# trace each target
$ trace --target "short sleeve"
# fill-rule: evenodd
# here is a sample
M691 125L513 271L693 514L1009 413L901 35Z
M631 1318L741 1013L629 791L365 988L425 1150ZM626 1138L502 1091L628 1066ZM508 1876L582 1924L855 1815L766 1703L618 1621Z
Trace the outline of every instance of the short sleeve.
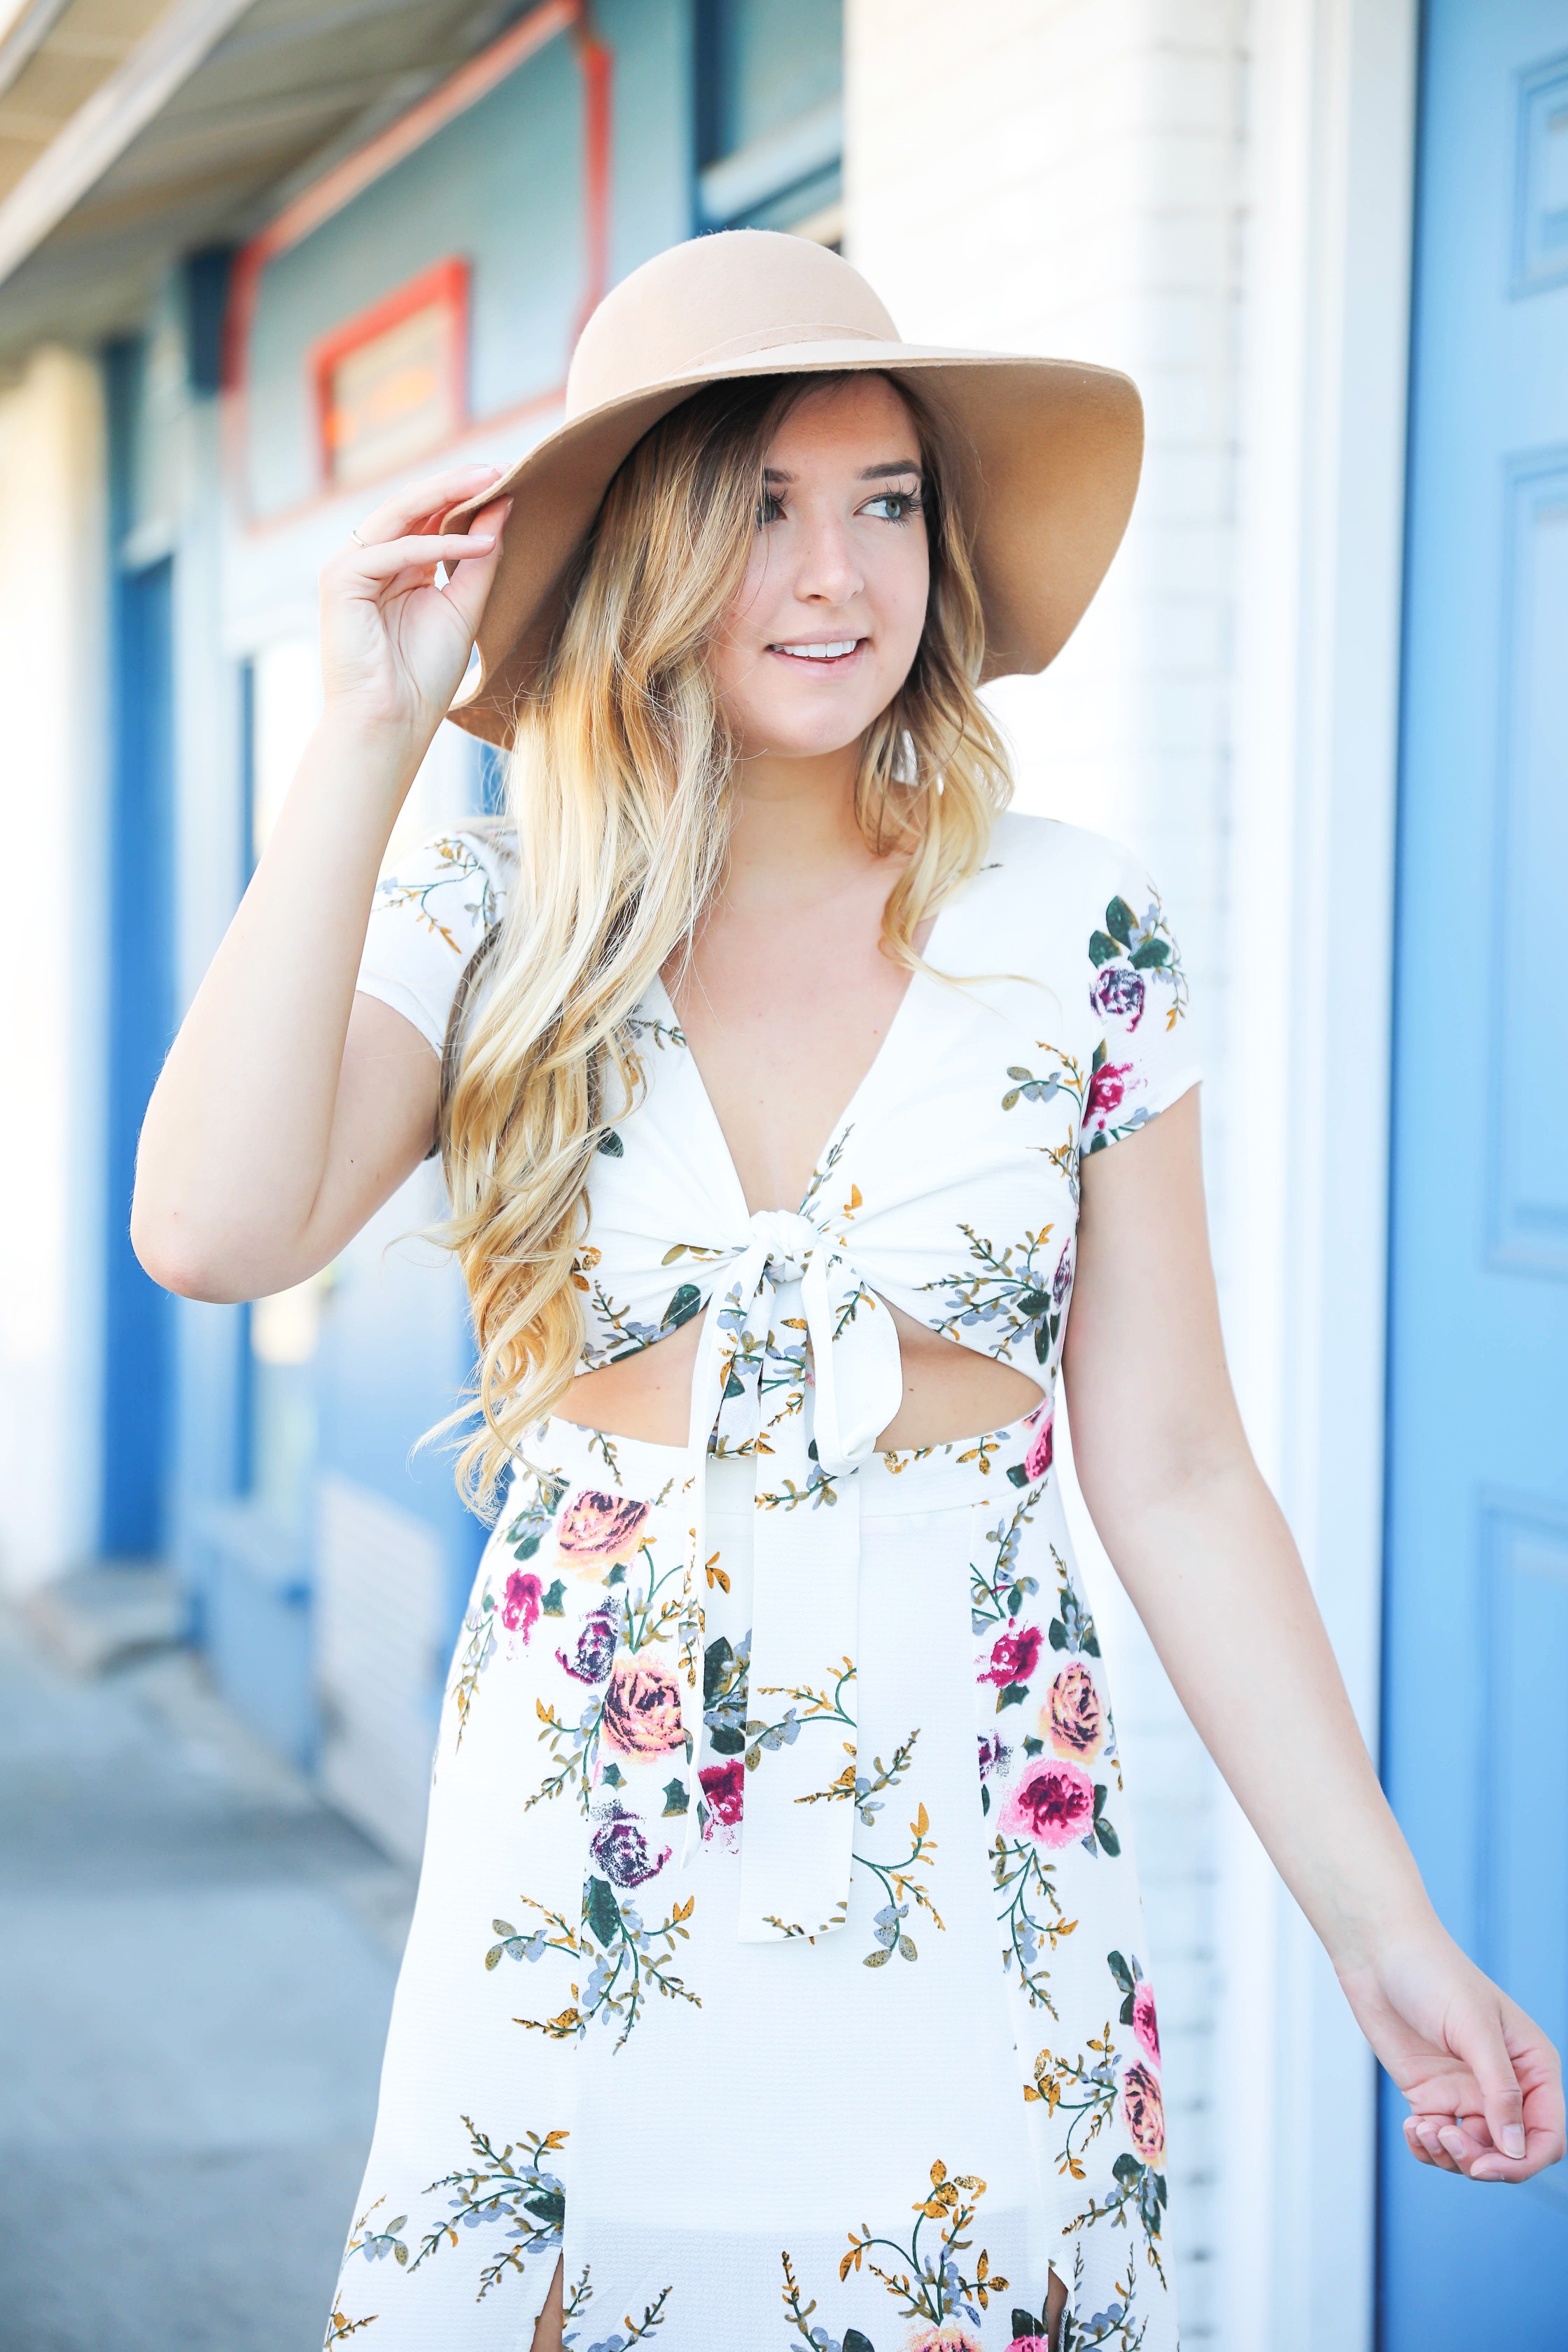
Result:
M1187 979L1159 893L1136 866L1129 865L1102 908L1094 909L1087 945L1089 990L1094 1043L1080 1137L1080 1154L1100 1150L1135 1132L1198 1082L1201 1073L1189 1032Z
M504 863L497 844L466 832L439 837L405 852L376 887L356 989L386 1003L413 1024L438 1055L444 1050L449 1015L460 979L489 928L500 919L504 896Z

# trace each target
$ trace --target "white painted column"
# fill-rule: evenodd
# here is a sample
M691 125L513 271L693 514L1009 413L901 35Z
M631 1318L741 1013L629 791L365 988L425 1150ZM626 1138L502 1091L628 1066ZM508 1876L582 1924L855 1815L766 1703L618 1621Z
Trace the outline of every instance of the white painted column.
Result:
M1377 1738L1382 1544L1389 1071L1405 439L1416 49L1416 0L1259 0L1255 9L1243 328L1234 820L1231 841L1229 1069L1245 1112L1230 1139L1231 1294L1226 1323L1238 1391L1257 1452L1291 1520L1369 1742ZM1376 2073L1321 1952L1228 1800L1224 1809L1221 1937L1228 1965L1219 2055L1222 2146L1259 2158L1230 2165L1220 2333L1227 2347L1361 2352L1373 2342Z
M83 357L44 347L0 395L0 841L6 882L0 940L0 1104L5 1105L5 1147L0 1152L0 1585L23 1591L91 1554L99 1506L103 1254L103 1002L107 929L108 794L104 733L107 605L104 429L98 370Z

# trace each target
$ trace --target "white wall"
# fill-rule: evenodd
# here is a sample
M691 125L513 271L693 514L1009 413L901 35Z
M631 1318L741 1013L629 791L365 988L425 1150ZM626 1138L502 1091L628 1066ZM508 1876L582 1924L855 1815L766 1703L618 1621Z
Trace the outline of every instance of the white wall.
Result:
M107 652L103 423L98 373L88 361L57 349L41 349L0 396L0 847L7 884L0 929L0 1102L5 1112L0 1155L0 1584L23 1591L91 1553L98 1509L102 1252L102 1031L107 832L104 686Z
M911 337L1078 355L1126 367L1146 399L1149 451L1138 510L1107 588L1051 672L994 691L1019 752L1020 802L1126 837L1148 858L1184 940L1205 1068L1205 1137L1217 1267L1237 1383L1261 1462L1289 1511L1369 1731L1376 1695L1387 1003L1415 0L848 0L847 247ZM1371 2339L1372 2076L1321 1958L1205 1758L1125 1603L1117 1614L1119 1713L1140 1793L1134 1809L1173 2106L1173 2226L1184 2344L1243 2352L1354 2351ZM1354 1148L1341 1123L1353 1069Z

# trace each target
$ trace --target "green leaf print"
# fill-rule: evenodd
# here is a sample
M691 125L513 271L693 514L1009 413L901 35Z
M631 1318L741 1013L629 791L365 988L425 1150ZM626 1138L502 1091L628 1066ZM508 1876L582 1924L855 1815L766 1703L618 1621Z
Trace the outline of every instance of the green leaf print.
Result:
M590 1930L602 1948L608 1948L616 1941L620 1926L620 1913L613 1890L607 1882L595 1876L590 1876L584 1894L584 1915Z
M685 1784L679 1779L671 1779L665 1786L662 1816L666 1818L686 1813L689 1809L689 1794Z
M625 1143L618 1132L613 1128L606 1130L601 1137L596 1147L597 1151L608 1157L623 1158L625 1153Z
M696 1284L688 1283L679 1286L670 1297L661 1318L663 1330L675 1329L691 1318L702 1307L702 1293Z
M522 2275L527 2254L560 2246L564 2215L564 2189L560 2179L545 2168L544 2159L559 2153L568 2136L564 2129L527 2133L521 2141L497 2148L490 2137L465 2114L461 2119L468 2133L472 2161L430 2184L426 2195L449 2189L453 2218L440 2221L427 2233L409 2270L416 2270L444 2244L458 2245L458 2230L490 2222L509 2224L511 2242L480 2270L480 2302L509 2269Z
M1089 944L1089 952L1092 962L1099 967L1116 959L1120 952L1117 942L1098 929L1091 933Z
M1131 945L1137 924L1137 919L1131 908L1119 896L1115 896L1109 903L1106 909L1106 929L1124 949Z

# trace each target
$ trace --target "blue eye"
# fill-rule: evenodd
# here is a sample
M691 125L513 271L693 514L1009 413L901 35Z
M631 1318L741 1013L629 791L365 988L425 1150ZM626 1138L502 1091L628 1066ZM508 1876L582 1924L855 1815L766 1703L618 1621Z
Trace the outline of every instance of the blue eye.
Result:
M757 526L761 528L782 518L783 509L777 498L768 492L759 501L756 512Z
M906 523L914 513L920 511L921 502L918 491L888 491L868 502L864 511L875 518L900 524Z

